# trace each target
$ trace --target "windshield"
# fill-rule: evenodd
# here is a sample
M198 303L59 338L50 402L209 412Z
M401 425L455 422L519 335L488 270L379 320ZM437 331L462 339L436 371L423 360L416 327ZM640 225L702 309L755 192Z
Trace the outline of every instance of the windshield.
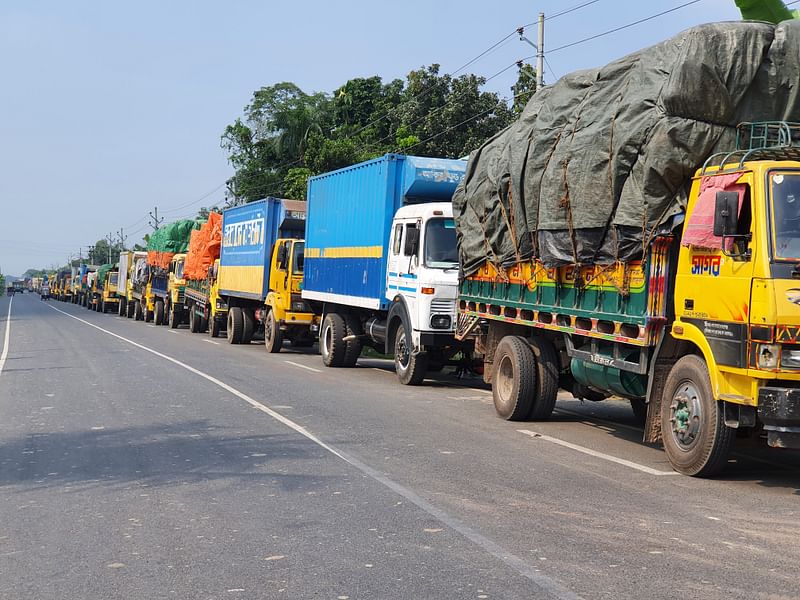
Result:
M293 274L303 274L304 258L304 242L296 242L293 247L292 264Z
M111 273L109 277L109 283L112 285L117 285L118 281L118 274L116 271L115 273Z
M453 218L439 218L428 221L425 232L424 263L425 267L445 269L458 267L458 257L456 241L456 232Z
M772 173L770 177L770 185L772 212L773 250L775 259L792 260L800 260L800 173Z
M175 270L175 278L178 279L183 279L184 267L184 261L180 261L176 263Z

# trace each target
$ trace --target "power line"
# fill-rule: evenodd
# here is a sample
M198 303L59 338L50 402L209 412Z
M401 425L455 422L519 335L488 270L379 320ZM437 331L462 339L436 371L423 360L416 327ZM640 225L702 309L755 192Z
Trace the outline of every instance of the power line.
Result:
M207 198L216 192L226 184L228 180L224 181L213 189L197 199L176 207L163 210L162 213L169 213L176 212L183 209L198 203Z
M573 12L581 9L585 7L596 3L601 0L590 0L580 4L567 9L561 11L549 16L545 16L545 20L552 20L562 16ZM533 25L534 23L530 24Z
M615 28L563 45L553 49L548 50L549 54L555 52L584 43L631 27L654 19L702 1L703 0L692 0L678 6Z

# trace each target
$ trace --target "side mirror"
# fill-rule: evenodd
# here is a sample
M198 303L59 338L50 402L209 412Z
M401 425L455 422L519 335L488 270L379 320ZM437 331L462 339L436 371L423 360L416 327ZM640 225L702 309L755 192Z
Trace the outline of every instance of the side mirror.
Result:
M404 249L404 255L409 256L415 256L418 250L420 237L420 232L418 228L412 228L410 227L406 229L406 235Z
M736 235L738 224L739 196L737 192L729 192L721 191L716 193L713 227L713 234L718 237Z
M287 261L287 250L285 245L281 244L277 249L276 261L279 269L285 269Z

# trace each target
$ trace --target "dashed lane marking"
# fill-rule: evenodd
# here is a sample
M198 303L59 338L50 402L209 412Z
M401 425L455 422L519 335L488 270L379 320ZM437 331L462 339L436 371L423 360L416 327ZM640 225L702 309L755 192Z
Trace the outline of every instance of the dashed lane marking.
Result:
M295 362L287 360L283 361L286 363L294 366L300 368L317 373L321 373L322 371L318 369L314 368Z
M1 375L5 364L8 353L10 336L10 324L11 310L13 302L13 295L9 299L8 311L7 313L5 330L4 337L4 343L3 347L2 354L0 354L0 375Z
M646 473L657 476L668 476L679 475L674 471L663 471L600 452L559 439L529 430L519 429L518 432L536 439L540 439L598 458L634 469Z

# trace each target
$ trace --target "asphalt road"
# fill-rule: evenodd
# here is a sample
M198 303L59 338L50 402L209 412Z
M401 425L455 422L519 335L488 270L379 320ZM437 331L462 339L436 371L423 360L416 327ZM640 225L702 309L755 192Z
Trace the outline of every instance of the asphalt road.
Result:
M740 448L723 476L710 481L674 475L660 449L642 444L627 403L612 401L591 405L564 398L548 423L508 423L496 418L485 385L444 375L417 388L400 386L386 361L362 359L354 370L326 370L313 352L268 355L261 345L235 346L181 329L173 331L25 294L14 296L8 324L9 298L0 298L0 352L9 326L7 357L0 356L0 599L243 599L704 598L800 598L800 460L797 453Z

